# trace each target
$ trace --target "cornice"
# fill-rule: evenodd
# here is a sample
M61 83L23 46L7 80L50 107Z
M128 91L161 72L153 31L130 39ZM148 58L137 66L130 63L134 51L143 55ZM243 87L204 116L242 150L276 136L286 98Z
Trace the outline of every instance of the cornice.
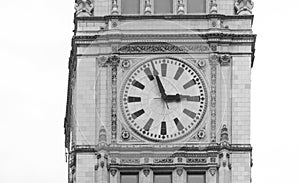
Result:
M107 21L112 19L125 20L136 20L155 19L174 20L194 19L211 19L215 18L220 19L249 19L253 21L254 15L234 15L214 14L200 14L198 15L113 15L101 16L81 17L75 17L75 21Z
M239 39L243 40L247 39L251 39L251 40L256 38L256 34L248 34L228 33L221 33L223 32L217 33L211 33L207 32L209 33L189 34L169 34L165 35L153 34L124 34L120 33L116 34L98 35L85 35L75 36L74 39L76 41L94 41L98 39L101 40L117 39L117 38L121 39L126 39L126 38L131 40L132 43L132 38L141 39L145 39L145 38L149 39L158 38L171 38L175 39L182 38L188 38L209 39L226 39L224 38L231 39Z
M168 152L176 155L181 154L183 155L188 153L189 152L195 152L199 153L203 152L210 153L215 152L219 152L222 150L226 150L234 152L236 151L241 152L251 152L253 147L249 144L232 144L224 146L224 145L219 144L195 145L123 145L117 144L115 145L111 145L103 147L98 147L94 145L78 145L73 147L72 152L79 153L93 153L103 149L111 153L119 153L134 152L138 152L139 154L143 154L143 152L148 153L155 153Z

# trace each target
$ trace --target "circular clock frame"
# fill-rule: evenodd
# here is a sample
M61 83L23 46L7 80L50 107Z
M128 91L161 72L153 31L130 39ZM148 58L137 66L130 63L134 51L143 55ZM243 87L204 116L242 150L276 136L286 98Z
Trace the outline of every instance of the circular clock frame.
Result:
M208 98L207 86L203 74L197 67L185 60L177 58L164 56L147 59L137 64L130 69L122 81L119 100L122 115L126 123L135 134L137 134L144 139L153 142L169 142L179 140L194 132L202 122L207 110L209 97ZM177 133L168 134L160 134L151 132L150 128L154 128L155 121L146 111L150 111L151 114L159 113L165 109L169 110L173 109L177 110L179 108L183 111L178 115L185 115L184 120L176 117L173 120L173 131L176 131L176 126L178 131ZM172 92L172 97L186 89L189 90L193 89L190 93L196 93L196 96L190 95L180 95L180 102L174 100L164 99L160 96L160 92L157 79L154 73L154 69L158 70L158 76L160 76L160 82L165 84L166 93ZM187 82L181 87L182 83L176 86L178 80L178 70L182 71L186 75L190 75L191 79L196 83ZM171 67L176 67L177 71L174 76L174 78L168 77L166 73L159 73L163 72L162 65L164 64L170 64ZM171 124L169 115L176 115L171 112L158 115L167 116L169 120L161 119L155 126L156 128L160 123L161 131L162 132L165 125ZM139 93L141 96L132 93L131 87L133 87L137 90L143 90L147 87L148 91L143 94ZM198 104L197 112L194 108L189 110L187 106L194 106ZM133 105L141 106L139 110L133 110L132 104ZM147 73L150 70L153 74L151 79ZM137 79L140 75L144 75L141 82ZM144 115L145 114L149 116L139 119L140 115ZM180 87L185 89L179 90ZM142 99L144 96L145 100Z

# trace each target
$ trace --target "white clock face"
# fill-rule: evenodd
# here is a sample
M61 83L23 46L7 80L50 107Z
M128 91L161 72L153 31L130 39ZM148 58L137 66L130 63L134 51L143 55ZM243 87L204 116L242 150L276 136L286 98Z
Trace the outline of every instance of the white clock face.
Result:
M183 137L188 134L200 124L206 111L208 98L206 88L203 79L196 69L183 61L171 58L160 58L147 61L134 68L126 79L122 86L120 99L122 112L129 126L137 133L144 138L151 141L172 141Z

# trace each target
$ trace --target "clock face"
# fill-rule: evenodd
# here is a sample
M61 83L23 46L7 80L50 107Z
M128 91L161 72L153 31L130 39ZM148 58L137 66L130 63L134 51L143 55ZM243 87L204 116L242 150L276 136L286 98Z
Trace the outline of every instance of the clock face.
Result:
M125 80L122 87L120 98L122 112L127 123L134 131L144 138L151 141L172 141L183 137L188 134L200 124L206 111L208 98L205 84L203 79L198 71L188 64L183 61L171 58L160 58L144 62L133 69Z

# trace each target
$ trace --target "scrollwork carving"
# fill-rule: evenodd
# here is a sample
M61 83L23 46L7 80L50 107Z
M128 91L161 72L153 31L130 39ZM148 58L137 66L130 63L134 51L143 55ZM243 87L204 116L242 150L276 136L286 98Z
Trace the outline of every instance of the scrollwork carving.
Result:
M93 1L91 0L76 0L75 7L76 13L75 13L77 17L86 16L92 16L93 14L94 8Z
M235 3L235 10L237 15L250 15L252 14L252 10L254 6L254 2L251 0L236 0Z
M227 54L223 55L221 55L219 61L221 66L229 66L232 60L232 56Z

